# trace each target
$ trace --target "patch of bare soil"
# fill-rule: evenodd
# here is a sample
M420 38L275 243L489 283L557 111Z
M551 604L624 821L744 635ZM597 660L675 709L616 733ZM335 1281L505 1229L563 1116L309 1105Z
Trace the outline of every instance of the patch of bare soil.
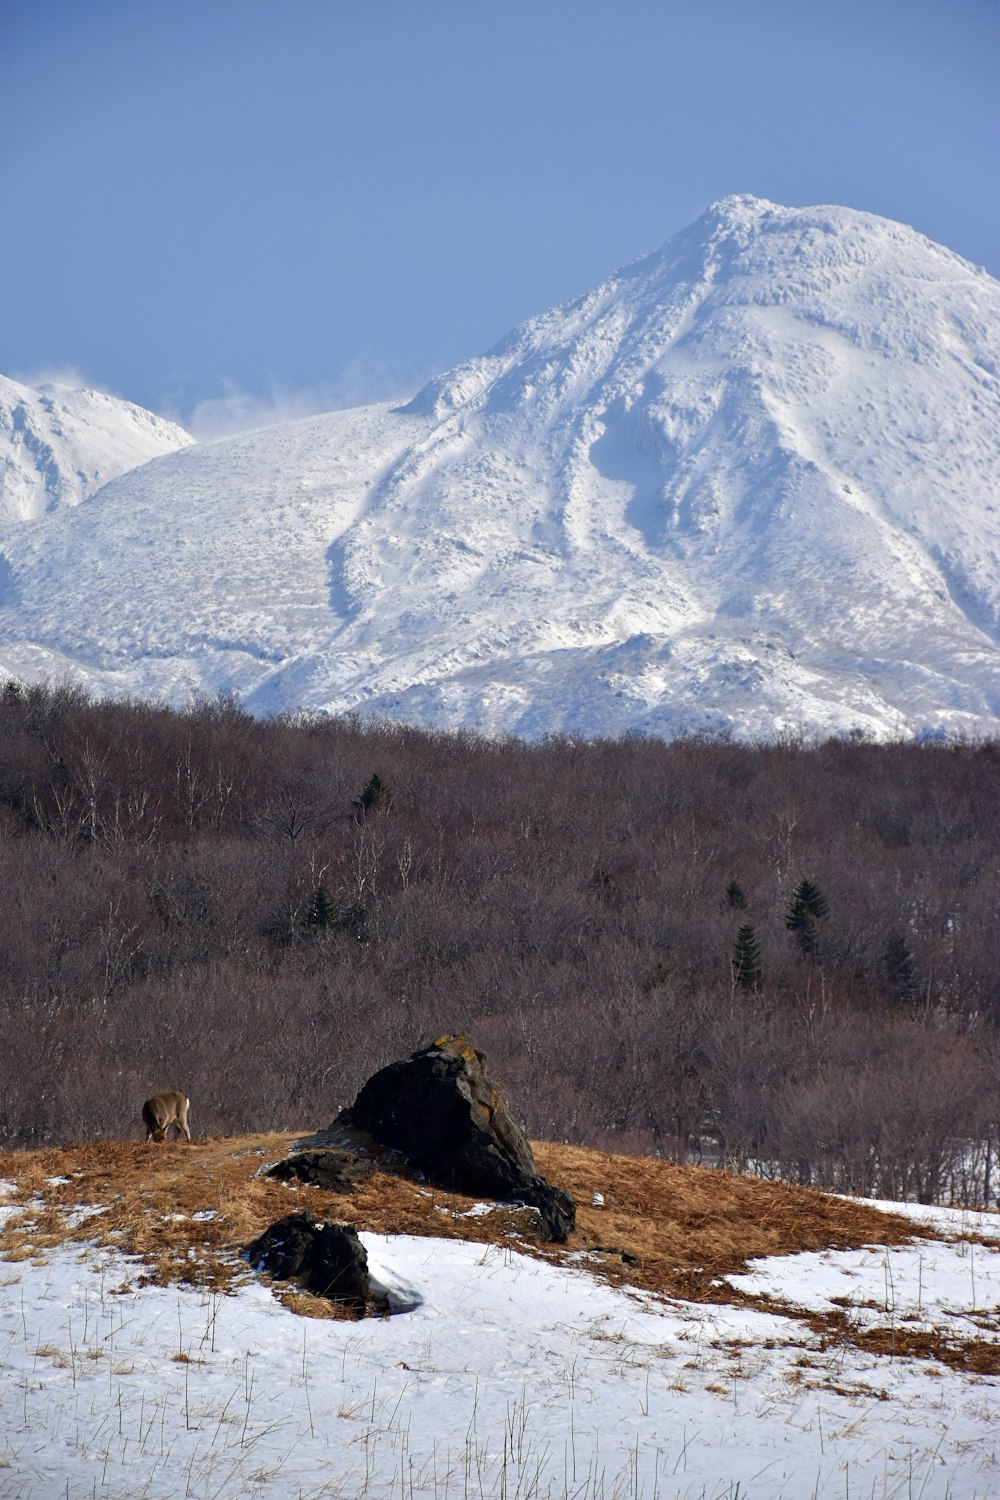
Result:
M822 1315L743 1295L724 1279L754 1258L812 1250L900 1244L937 1236L902 1217L818 1192L702 1168L541 1142L532 1143L540 1173L577 1197L577 1228L565 1245L540 1244L533 1238L534 1212L500 1205L487 1214L468 1215L475 1199L430 1185L392 1158L377 1156L377 1171L348 1194L267 1178L265 1170L305 1138L288 1132L165 1144L102 1142L41 1152L0 1154L0 1176L15 1186L5 1202L17 1205L0 1230L0 1253L6 1260L43 1259L47 1250L65 1242L98 1243L136 1258L135 1284L185 1282L224 1292L248 1273L240 1250L278 1218L298 1209L373 1232L510 1243L555 1263L586 1252L588 1269L618 1285L689 1300L753 1305L799 1317L826 1342L853 1342L875 1353L914 1356L985 1374L1000 1374L1000 1346L984 1340L955 1341L905 1328L859 1330L838 1310ZM285 1292L285 1303L300 1312L302 1296Z

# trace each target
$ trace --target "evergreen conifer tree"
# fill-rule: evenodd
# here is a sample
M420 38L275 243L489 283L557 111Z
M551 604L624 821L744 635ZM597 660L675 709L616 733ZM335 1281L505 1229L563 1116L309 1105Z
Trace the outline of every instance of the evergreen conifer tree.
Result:
M910 1004L917 999L920 988L915 961L905 936L899 930L893 930L889 935L882 953L882 962L887 981L894 998L901 1003Z
M311 899L307 919L308 925L324 928L329 927L332 923L334 915L333 903L325 887L321 882L316 888Z
M365 814L374 811L390 811L394 803L394 794L382 781L377 773L373 773L359 796L353 800L354 807Z
M760 945L754 927L746 922L738 930L731 959L733 982L747 989L759 989L763 979L763 971Z
M802 879L795 888L786 916L786 926L794 935L802 952L813 961L817 960L819 947L819 922L829 915L829 907L818 885L807 879Z
M747 908L747 900L744 891L736 879L730 881L726 888L726 896L729 906L734 909L743 910Z

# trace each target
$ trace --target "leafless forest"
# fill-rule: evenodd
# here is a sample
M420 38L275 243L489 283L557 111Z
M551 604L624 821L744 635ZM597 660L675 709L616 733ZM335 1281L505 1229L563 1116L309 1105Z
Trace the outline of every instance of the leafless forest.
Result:
M19 689L0 691L0 1025L0 1146L9 1147L141 1134L139 1106L148 1093L175 1087L190 1093L196 1133L324 1125L376 1067L444 1031L463 1031L487 1054L532 1136L709 1161L850 1191L945 1201L995 1200L1000 1101L1000 744L906 745L554 740L536 746L344 720L258 722L224 699L178 713L140 703L95 703L71 687Z

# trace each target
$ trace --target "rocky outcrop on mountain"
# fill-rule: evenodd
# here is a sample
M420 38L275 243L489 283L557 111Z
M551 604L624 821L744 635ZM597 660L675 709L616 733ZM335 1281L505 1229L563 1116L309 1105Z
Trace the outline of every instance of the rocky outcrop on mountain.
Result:
M485 1057L460 1036L443 1036L408 1059L386 1066L367 1081L349 1110L342 1111L334 1126L364 1129L382 1145L402 1153L411 1164L440 1186L499 1199L521 1201L537 1209L546 1239L564 1241L575 1225L575 1204L571 1195L540 1177L526 1136L513 1120L500 1091L486 1073Z

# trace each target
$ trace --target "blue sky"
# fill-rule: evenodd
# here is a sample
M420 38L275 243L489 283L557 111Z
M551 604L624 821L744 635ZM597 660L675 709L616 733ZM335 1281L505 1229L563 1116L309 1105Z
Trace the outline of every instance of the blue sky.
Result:
M428 375L487 348L520 320L579 293L694 220L714 198L747 191L788 204L837 202L902 220L1000 275L998 77L1000 10L997 0L753 0L605 0L76 0L4 0L0 8L0 148L4 165L0 246L0 371L23 378L64 370L208 431L411 391Z

